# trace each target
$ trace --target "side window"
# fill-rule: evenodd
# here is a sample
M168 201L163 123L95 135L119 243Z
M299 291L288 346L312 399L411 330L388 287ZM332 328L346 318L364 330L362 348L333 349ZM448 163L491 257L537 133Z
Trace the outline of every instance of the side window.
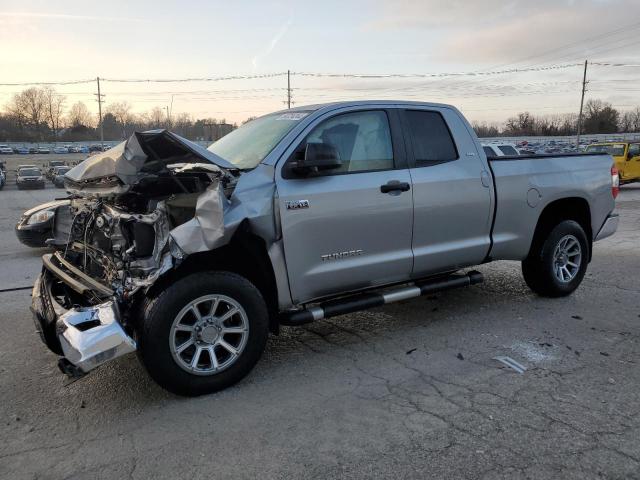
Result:
M640 144L630 144L629 147L629 152L633 158L634 157L640 155Z
M338 115L323 122L312 130L306 139L306 143L318 142L333 145L338 151L342 164L340 168L327 171L326 175L376 170L386 170L394 168L393 150L389 123L385 111L365 111Z
M421 167L454 160L458 158L456 147L450 132L441 114L437 112L413 110L407 110L405 113L412 141L416 167Z
M491 157L495 156L495 152L493 151L492 147L486 146L481 147L483 148L484 152L487 157Z

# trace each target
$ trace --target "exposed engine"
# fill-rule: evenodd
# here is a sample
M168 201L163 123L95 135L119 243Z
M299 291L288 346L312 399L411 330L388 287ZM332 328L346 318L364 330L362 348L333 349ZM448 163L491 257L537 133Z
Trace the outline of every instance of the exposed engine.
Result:
M80 186L91 194L73 197L69 208L59 210L57 220L56 245L64 253L64 258L92 278L109 287L119 296L129 296L142 287L148 286L180 260L179 245L172 244L170 231L194 219L199 198L205 192L217 189L229 196L235 184L236 178L215 166L195 163L172 165L162 172L144 176L136 183L125 189L115 181L108 193L96 195L91 183Z

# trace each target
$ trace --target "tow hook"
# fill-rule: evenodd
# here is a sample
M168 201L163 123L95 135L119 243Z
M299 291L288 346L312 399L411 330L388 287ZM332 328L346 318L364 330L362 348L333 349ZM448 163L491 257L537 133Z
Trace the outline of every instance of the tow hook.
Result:
M71 378L82 378L85 374L81 369L71 363L70 361L63 357L58 360L58 366L61 372Z

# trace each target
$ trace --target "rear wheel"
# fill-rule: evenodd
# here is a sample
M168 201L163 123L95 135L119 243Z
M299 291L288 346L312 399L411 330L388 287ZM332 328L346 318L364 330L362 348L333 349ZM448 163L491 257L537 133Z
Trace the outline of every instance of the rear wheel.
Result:
M236 383L249 373L263 352L268 334L268 313L263 297L254 285L240 275L224 272L193 274L177 281L145 304L142 325L138 332L139 356L152 378L164 388L180 395L194 396L218 391Z
M577 222L570 220L565 220L556 225L533 249L528 258L522 262L522 270L525 281L532 290L543 296L556 297L569 295L579 286L585 276L589 255L589 245L585 232Z

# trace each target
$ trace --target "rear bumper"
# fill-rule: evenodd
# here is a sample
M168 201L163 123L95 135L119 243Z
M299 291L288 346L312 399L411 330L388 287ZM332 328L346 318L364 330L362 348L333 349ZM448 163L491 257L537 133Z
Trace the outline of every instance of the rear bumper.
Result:
M598 241L608 237L612 235L617 231L619 220L619 215L614 213L608 215L608 216L600 230L595 237L594 241Z
M63 364L71 364L75 368L66 370L84 374L111 360L136 350L136 343L125 331L120 323L120 314L116 300L111 299L98 305L66 309L59 305L51 292L53 283L61 281L65 283L69 280L58 276L56 271L51 271L45 268L34 284L31 309L37 329L43 342L55 353L65 357ZM86 289L92 289L92 285L86 285Z

